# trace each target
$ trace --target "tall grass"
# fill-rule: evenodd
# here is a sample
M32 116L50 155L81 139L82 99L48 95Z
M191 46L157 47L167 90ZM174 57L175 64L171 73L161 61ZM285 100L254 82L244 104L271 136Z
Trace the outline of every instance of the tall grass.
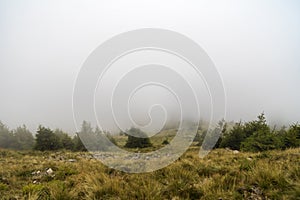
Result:
M169 166L154 172L141 174L129 174L106 167L86 153L58 152L20 152L4 150L0 150L0 199L48 199L52 200L71 199L157 199L282 199L300 199L300 149L290 149L283 151L270 151L262 153L242 153L234 154L231 150L220 149L214 150L202 160L198 156L198 148L192 146L181 158ZM53 169L53 174L46 174L49 168ZM74 159L76 162L69 162L68 159Z

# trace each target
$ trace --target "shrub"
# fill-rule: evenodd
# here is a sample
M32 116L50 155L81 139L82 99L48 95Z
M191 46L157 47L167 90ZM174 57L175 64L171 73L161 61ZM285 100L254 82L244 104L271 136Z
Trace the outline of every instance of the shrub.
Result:
M77 151L87 151L86 147L85 147L80 138L78 135L78 133L75 133L77 134L73 137L74 149L72 150Z
M169 143L168 139L166 138L165 138L162 143L164 145L168 145Z
M253 151L253 152L269 150L274 149L281 148L281 143L279 138L275 134L271 133L270 128L266 122L265 114L263 113L258 116L256 120L251 121L244 124L238 122L229 133L224 135L220 144L220 147L227 147L234 150L239 150L241 149L245 151Z
M74 148L74 144L71 137L66 133L59 129L56 129L54 132L54 133L59 139L60 147L67 150L73 150Z
M228 134L224 135L222 140L220 144L220 147L225 148L229 148L235 150L240 150L240 146L243 141L245 140L246 136L245 132L244 132L242 123L241 122L236 124L235 125L231 131Z
M280 137L277 137L272 133L268 130L262 130L255 132L255 133L244 141L241 145L241 149L244 151L248 151L255 152L271 150L276 149L280 149L281 147L281 142L279 138Z
M300 126L299 124L295 124L291 126L290 126L289 130L283 134L283 140L284 148L293 148L300 147Z
M36 136L36 142L35 149L38 150L42 151L51 150L57 150L61 148L61 145L59 137L55 134L54 133L51 129L40 126L39 127Z
M128 139L125 145L125 147L130 148L142 148L151 147L152 145L149 138L148 138L146 134L139 129L135 128L131 128L128 132L129 132L128 137Z

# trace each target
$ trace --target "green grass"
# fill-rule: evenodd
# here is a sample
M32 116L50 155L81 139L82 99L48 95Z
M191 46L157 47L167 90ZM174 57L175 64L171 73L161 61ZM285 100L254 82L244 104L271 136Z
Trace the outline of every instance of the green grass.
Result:
M0 199L51 199L55 200L63 199L188 199L300 199L300 149L291 149L283 151L270 151L262 153L242 153L234 154L231 150L220 149L214 150L202 160L198 156L199 147L191 147L181 158L169 166L154 172L141 174L130 174L110 169L91 157L88 153L56 152L20 152L5 150L0 150ZM54 170L53 174L46 174L48 168ZM75 162L69 162L69 159L75 159Z

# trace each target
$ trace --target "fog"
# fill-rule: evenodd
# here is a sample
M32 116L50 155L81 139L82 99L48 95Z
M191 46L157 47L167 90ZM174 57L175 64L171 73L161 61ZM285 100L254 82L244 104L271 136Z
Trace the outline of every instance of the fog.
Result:
M34 132L39 124L55 128L60 128L72 133L77 130L73 120L72 103L73 88L78 74L89 54L102 43L114 36L124 32L142 28L160 28L179 32L196 42L203 48L214 63L222 78L226 94L226 120L251 120L264 111L269 122L281 125L300 121L300 95L299 91L300 81L300 4L297 0L281 1L260 1L256 0L236 1L178 1L174 0L160 1L73 1L17 1L1 0L0 8L0 120L12 128L25 123ZM153 86L137 93L132 103L131 114L137 124L149 124L149 106L160 103L164 104L169 116L166 120L162 109L151 109L152 120L160 126L164 120L175 121L180 118L176 98L162 89ZM95 97L100 107L96 105L99 119L105 121L101 125L106 129L115 129L116 124L106 117L110 113L105 106L101 108L101 99L106 97L111 90L98 91ZM201 101L200 105L203 119L209 117L209 106L208 94L202 81L199 80L199 92L197 96ZM163 78L172 78L170 73L158 74L153 71L143 75ZM129 126L127 117L120 112L117 116L123 127ZM129 99L121 98L124 84L120 86L116 106ZM117 64L111 74L119 74ZM130 80L134 80L142 74L135 73ZM123 59L118 65L129 62ZM113 80L115 76L109 76L107 80ZM184 85L180 85L181 90L185 91ZM135 55L140 59L144 55ZM85 119L93 122L93 119Z

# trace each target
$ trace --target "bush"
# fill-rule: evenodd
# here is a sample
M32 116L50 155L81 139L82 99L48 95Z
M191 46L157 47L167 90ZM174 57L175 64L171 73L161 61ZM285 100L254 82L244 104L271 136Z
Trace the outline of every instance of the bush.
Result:
M281 142L279 137L277 137L272 133L268 130L262 130L255 132L255 133L244 141L241 145L241 149L244 151L248 151L255 152L271 150L276 149L280 149L281 147Z
M169 143L168 139L167 138L163 140L162 144L164 145L168 145Z
M55 134L54 133L51 129L40 126L39 127L36 136L36 142L35 149L38 150L42 151L51 150L57 150L61 148L61 145L59 137Z
M73 151L87 151L86 147L85 147L80 138L78 135L78 133L76 133L76 134L73 138L74 147Z
M227 147L234 150L239 150L241 149L245 151L254 151L252 152L262 151L281 148L282 146L281 142L278 136L271 132L270 128L266 122L265 114L263 113L258 116L256 120L251 121L244 124L240 123L236 124L233 128L229 133L224 135L220 144L220 147Z
M240 150L240 146L243 141L245 140L246 136L245 132L244 131L243 126L240 121L240 123L237 123L229 133L224 135L220 144L220 147L223 148L229 148L235 150Z
M291 126L290 126L289 130L283 134L282 138L283 142L284 148L295 148L300 147L300 126L299 124L295 124Z
M149 138L148 138L146 134L139 129L135 128L131 128L128 132L129 132L128 137L128 139L125 145L125 147L130 148L142 148L151 147L152 145Z
M71 137L66 133L59 129L56 129L54 132L54 133L59 139L60 148L62 148L68 150L73 150L74 148L74 144Z

